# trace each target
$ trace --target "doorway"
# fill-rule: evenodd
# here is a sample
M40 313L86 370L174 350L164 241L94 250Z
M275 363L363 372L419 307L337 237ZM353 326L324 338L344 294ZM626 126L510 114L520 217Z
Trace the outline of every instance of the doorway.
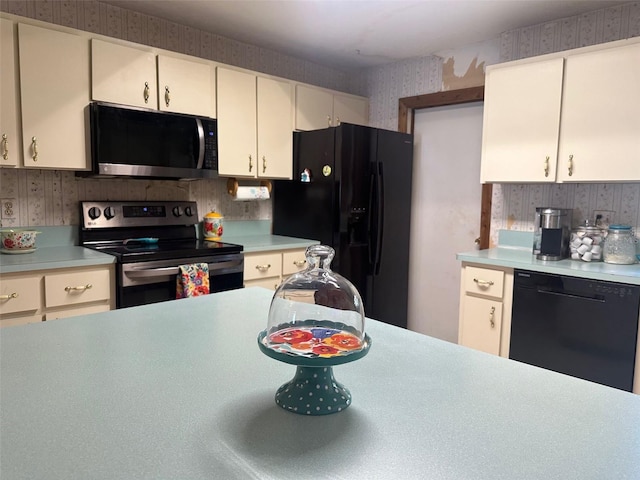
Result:
M457 343L460 277L460 263L456 259L456 253L473 250L479 246L475 242L479 236L481 187L480 180L480 161L483 106L482 101L423 109L416 112L414 118L414 162L412 195L409 290L408 329Z

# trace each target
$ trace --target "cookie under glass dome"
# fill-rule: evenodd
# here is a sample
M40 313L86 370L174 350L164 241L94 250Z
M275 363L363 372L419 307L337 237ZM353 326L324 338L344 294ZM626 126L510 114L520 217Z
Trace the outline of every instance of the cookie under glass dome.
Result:
M341 411L351 403L351 396L348 390L335 381L331 367L361 358L368 352L371 342L365 331L365 315L361 297L356 288L345 278L331 270L330 265L335 254L333 248L323 245L316 245L308 248L306 252L307 269L291 276L277 288L272 299L266 329L261 332L258 338L260 349L271 358L298 366L295 378L280 388L276 395L276 403L286 410L309 415L322 415Z

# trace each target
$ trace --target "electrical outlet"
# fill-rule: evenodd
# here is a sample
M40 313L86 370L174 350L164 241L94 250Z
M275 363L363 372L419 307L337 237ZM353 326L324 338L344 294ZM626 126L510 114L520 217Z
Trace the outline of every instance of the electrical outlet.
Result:
M1 199L0 202L1 207L0 214L0 218L3 220L16 220L16 199Z
M616 212L609 210L593 210L593 218L595 219L596 225L600 227L607 228L611 224L615 223L615 216Z

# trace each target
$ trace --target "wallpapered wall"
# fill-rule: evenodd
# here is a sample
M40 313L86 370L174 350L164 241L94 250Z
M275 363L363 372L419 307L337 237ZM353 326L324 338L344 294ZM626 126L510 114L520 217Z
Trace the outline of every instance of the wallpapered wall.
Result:
M350 93L358 93L357 86L345 72L260 47L239 42L208 32L192 28L159 18L138 13L92 0L0 0L0 10L8 13L200 57L261 72ZM76 178L74 172L60 171L0 169L0 199L13 199L14 209L12 218L2 218L2 226L79 225L79 200L140 200L169 199L197 201L199 213L203 214L214 209L224 214L227 219L271 219L271 200L255 202L235 202L226 192L226 179L202 180L190 182L133 180L101 180Z
M587 217L591 217L594 210L604 210L615 211L612 221L640 226L640 183L621 184L556 184L552 185L496 184L493 188L491 227L491 240L496 245L498 229L507 229L532 231L535 208L541 206L552 206L575 209L574 219L578 222ZM640 2L633 2L598 10L585 14L505 32L500 37L498 46L500 62L518 59L632 37L640 36ZM361 72L359 81L364 84L364 94L370 98L370 124L383 128L397 129L398 119L398 98L440 91L442 87L442 58L434 56L385 65Z
M443 58L433 55L364 70L353 75L259 47L237 42L221 36L90 0L44 1L0 0L0 10L10 13L176 51L338 90L365 95L370 98L370 121L372 125L395 130L397 126L398 98L440 91L443 87ZM271 202L234 202L225 192L225 180L202 180L191 182L171 182L132 180L103 180L77 179L72 172L0 169L1 198L15 198L17 207L15 220L3 221L3 225L59 225L79 223L77 201L87 199L151 199L167 198L196 200L201 214L216 208L230 219L271 219ZM640 183L623 184L493 185L492 240L496 242L498 229L532 230L534 207L546 205L577 209L576 218L590 216L595 209L615 211L613 221L640 226ZM499 57L502 62L640 35L640 2L633 2L502 33L499 40Z

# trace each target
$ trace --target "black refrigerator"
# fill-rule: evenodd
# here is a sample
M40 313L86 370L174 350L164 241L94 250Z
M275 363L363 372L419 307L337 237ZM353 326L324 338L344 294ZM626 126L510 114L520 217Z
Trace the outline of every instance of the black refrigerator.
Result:
M362 295L366 317L407 328L410 217L413 150L413 136L405 133L342 123L339 127L294 133L294 145L293 180L278 180L273 183L273 234L313 239L334 248L336 255L331 265L332 269L352 282Z

